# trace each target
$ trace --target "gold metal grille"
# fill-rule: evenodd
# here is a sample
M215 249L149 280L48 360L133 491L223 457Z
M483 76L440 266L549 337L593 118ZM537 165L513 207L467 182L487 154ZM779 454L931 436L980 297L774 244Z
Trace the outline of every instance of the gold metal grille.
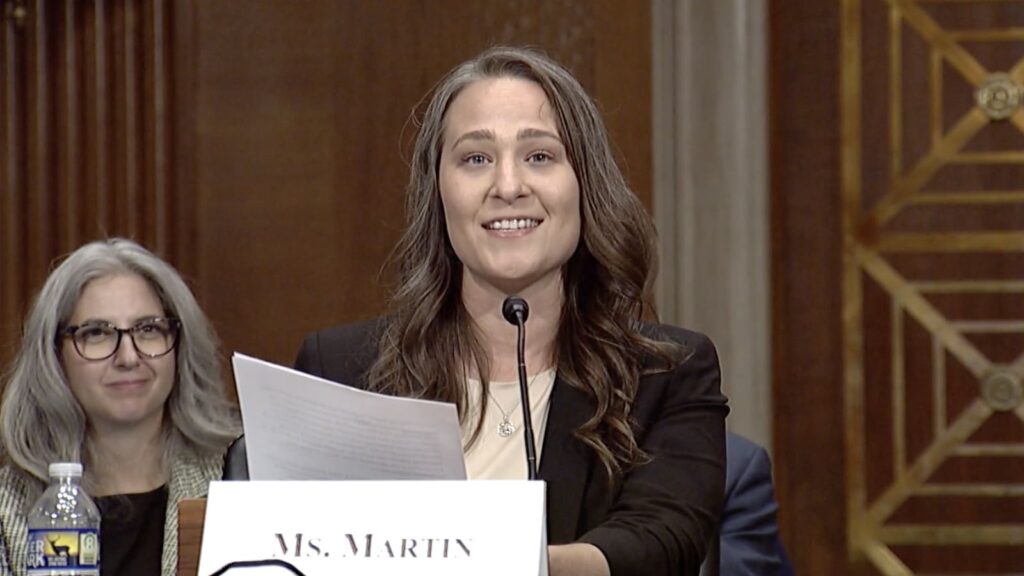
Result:
M994 359L973 336L1024 334L1024 306L1017 317L955 319L935 302L941 298L1024 298L1024 269L1003 268L1006 273L990 278L965 278L937 265L948 277L922 280L902 272L897 262L905 256L922 260L975 252L990 258L1014 258L1024 251L1024 221L994 229L939 227L892 225L897 218L919 207L1019 207L1024 201L1024 180L1020 189L936 191L927 189L943 169L966 166L981 171L994 167L1024 164L1024 143L1019 149L979 150L970 145L986 127L1005 122L1024 133L1021 87L1024 83L1024 57L1006 69L989 69L973 51L995 43L1024 42L1024 27L958 29L934 15L938 5L1012 3L1005 0L843 0L841 85L842 89L842 151L844 391L846 427L848 543L855 560L865 560L886 576L916 573L899 553L899 546L1024 546L1024 518L1017 522L931 523L898 521L897 510L914 497L1016 499L1024 498L1024 467L1015 482L991 481L935 482L935 473L952 458L1003 458L1016 467L1024 456L1024 437L1008 442L977 442L971 438L997 414L1010 414L1024 421L1024 348L1010 361ZM888 128L865 123L865 93L873 87L865 76L864 19L886 20L888 43L883 49L889 77L883 79L888 110ZM868 389L880 371L868 372L865 341L879 329L868 316L865 288L869 284L883 293L891 305L884 332L889 344L884 386L888 393L887 414L868 411ZM905 53L908 36L927 49L924 71L927 106L908 109ZM881 190L865 183L864 134L876 135L886 129L888 170ZM913 373L907 366L908 319L930 337L930 374ZM948 403L950 362L958 363L975 382L972 399L952 410ZM928 413L927 446L908 449L908 419L921 409ZM923 152L914 154L905 141L905 123L923 113L927 130ZM889 477L884 486L870 486L867 471L880 452L888 457ZM966 93L962 115L945 101L951 75ZM930 393L929 406L910 405L906 396L912 379ZM875 429L877 418L887 418L884 434ZM877 451L879 434L885 449Z

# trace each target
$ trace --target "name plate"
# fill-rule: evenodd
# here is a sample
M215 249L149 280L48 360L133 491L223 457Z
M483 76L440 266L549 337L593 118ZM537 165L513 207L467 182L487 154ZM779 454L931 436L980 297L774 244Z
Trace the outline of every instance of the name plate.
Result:
M198 576L210 576L231 563L273 560L280 565L239 567L222 572L225 576L276 576L295 573L279 563L286 562L307 576L472 575L547 576L544 482L535 481L231 481L210 483Z

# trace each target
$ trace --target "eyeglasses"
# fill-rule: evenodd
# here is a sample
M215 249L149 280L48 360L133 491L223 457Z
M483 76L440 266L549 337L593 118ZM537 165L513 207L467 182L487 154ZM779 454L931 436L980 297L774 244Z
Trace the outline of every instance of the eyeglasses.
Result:
M138 354L149 359L165 356L175 348L180 333L181 323L177 318L150 318L139 322L130 328L122 329L105 322L92 322L80 325L68 326L60 331L59 335L71 338L75 349L82 358L93 361L105 360L116 354L121 344L123 335L128 334Z

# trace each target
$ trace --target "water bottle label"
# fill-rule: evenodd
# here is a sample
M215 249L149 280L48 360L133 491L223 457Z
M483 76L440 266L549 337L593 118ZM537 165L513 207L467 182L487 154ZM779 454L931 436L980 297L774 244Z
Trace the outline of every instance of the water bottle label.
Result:
M27 561L28 575L39 574L50 574L53 569L60 569L77 576L98 576L100 555L99 532L93 528L78 528L76 529L30 529L28 539L28 557Z

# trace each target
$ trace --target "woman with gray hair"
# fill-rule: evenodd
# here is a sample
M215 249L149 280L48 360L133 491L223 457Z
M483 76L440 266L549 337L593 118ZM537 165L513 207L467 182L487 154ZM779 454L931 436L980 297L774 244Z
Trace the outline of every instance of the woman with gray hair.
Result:
M46 487L48 463L63 461L83 462L85 488L96 500L102 512L101 555L104 576L119 574L175 574L177 561L177 504L181 499L202 497L207 493L209 481L221 477L225 447L240 433L237 410L226 397L216 336L188 287L171 266L131 240L113 239L89 243L69 255L49 276L28 315L19 352L6 378L0 415L2 459L0 470L0 574L20 576L26 573L27 509Z

